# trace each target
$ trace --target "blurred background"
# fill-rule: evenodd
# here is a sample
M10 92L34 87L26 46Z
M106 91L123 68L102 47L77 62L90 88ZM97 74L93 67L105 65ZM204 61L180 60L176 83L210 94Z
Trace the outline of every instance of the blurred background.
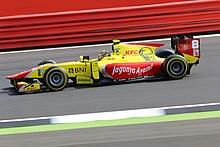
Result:
M83 129L68 129L62 126L57 130L55 124L55 129L41 130L41 126L32 127L0 128L0 147L23 147L28 146L55 147L96 147L111 146L129 147L138 146L166 147L174 146L183 147L187 146L198 147L218 147L220 142L219 96L220 68L219 32L220 28L220 0L137 0L123 0L119 1L107 0L52 0L41 1L37 0L0 0L0 124L12 120L27 119L56 116L106 112L128 110L185 106L201 104L211 104L210 112L206 112L206 108L198 108L196 115L170 115L161 118L155 122L127 125L123 125L100 127L100 122L97 127L87 127ZM193 69L191 75L182 80L145 82L138 82L127 84L107 85L100 87L68 87L64 91L17 95L4 77L34 67L41 60L50 59L60 62L78 60L81 54L96 57L99 51L103 49L111 51L111 43L114 38L129 42L150 40L170 46L170 37L178 35L192 35L201 38L201 47L202 57L199 65ZM51 124L43 128L51 128ZM187 109L188 113L192 110Z

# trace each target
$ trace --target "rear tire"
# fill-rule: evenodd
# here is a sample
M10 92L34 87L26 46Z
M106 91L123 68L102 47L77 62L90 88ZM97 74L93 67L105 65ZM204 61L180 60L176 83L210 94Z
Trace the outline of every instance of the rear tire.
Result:
M53 67L48 68L45 73L43 79L44 84L49 90L54 91L60 91L64 89L68 82L68 76L65 70L59 67L57 67L53 66Z
M188 69L188 65L187 60L183 57L179 55L171 55L167 57L164 62L162 66L162 70L165 75L170 79L182 79L187 73Z
M166 58L171 55L174 55L175 53L175 51L171 49L166 48L162 47L164 48L157 48L155 51L155 55L160 58Z

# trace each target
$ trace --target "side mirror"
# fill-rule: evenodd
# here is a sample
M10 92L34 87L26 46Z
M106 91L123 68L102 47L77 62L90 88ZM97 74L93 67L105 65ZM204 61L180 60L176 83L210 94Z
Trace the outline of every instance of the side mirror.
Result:
M119 44L120 42L120 40L113 40L113 45Z

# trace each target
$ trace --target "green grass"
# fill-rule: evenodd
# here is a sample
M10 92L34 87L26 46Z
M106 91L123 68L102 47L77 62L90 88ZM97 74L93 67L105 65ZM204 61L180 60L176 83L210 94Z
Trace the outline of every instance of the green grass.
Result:
M152 117L131 118L126 119L114 120L109 120L97 121L78 123L58 124L50 125L32 126L26 127L6 128L0 129L0 135L15 134L24 133L43 132L51 131L66 130L76 129L91 128L109 126L129 125L134 124L143 124L148 123L165 122L172 121L191 120L196 119L215 118L220 117L220 111L210 111L208 112L188 113L182 114L168 115Z

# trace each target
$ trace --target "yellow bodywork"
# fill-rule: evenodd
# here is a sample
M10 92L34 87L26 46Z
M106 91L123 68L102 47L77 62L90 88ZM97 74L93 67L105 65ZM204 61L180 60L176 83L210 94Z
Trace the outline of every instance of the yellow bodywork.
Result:
M31 83L22 82L18 82L17 85L19 89L17 90L20 92L33 91L41 89L40 88L40 83L33 83L29 84Z
M114 49L112 54L111 55L104 58L100 61L99 62L99 67L101 67L103 65L111 63L128 63L141 62L156 61L154 60L158 61L158 60L162 61L165 59L157 57L154 53L154 52L157 47L151 46L136 45L130 44L116 44L115 46L114 44Z
M45 72L48 68L52 66L56 66L60 67L64 69L68 75L69 78L76 78L76 83L79 84L93 84L93 79L97 80L101 79L99 74L101 71L102 66L107 64L114 63L145 62L150 61L161 60L165 60L162 58L157 57L154 53L156 47L150 46L137 45L125 44L116 44L118 45L114 45L114 51L110 54L99 61L97 60L99 59L93 59L89 60L87 59L83 59L83 56L80 56L80 60L78 61L69 62L54 64L46 64L32 69L33 71L28 77L28 78L37 79L42 79Z
M109 54L101 59L96 58L90 60L88 56L80 56L79 61L66 62L62 63L52 64L46 64L33 68L30 70L22 72L14 75L8 76L7 78L12 80L12 84L20 90L19 92L37 90L41 88L41 84L38 82L33 82L29 83L26 81L16 81L16 77L20 75L24 75L25 77L22 79L38 79L42 84L43 79L47 79L44 76L46 71L51 67L56 67L60 68L67 74L68 78L73 80L77 84L93 84L100 80L102 69L104 65L115 63L129 63L159 61L164 61L166 58L160 58L155 55L156 46L148 44L147 45L139 44L131 44L121 43L117 39L112 46L112 53ZM185 54L183 54L187 60L189 64L194 64L199 58Z
M45 72L49 67L53 66L57 66L65 70L68 75L68 77L75 77L80 76L91 77L91 65L89 61L87 62L83 62L77 61L79 62L69 62L54 64L48 64L42 65L33 69L33 72L27 77L30 78L36 79L43 78L43 76ZM94 60L93 62L95 62Z
M189 64L193 64L196 63L199 58L197 57L185 54L183 54L185 59L186 59Z

